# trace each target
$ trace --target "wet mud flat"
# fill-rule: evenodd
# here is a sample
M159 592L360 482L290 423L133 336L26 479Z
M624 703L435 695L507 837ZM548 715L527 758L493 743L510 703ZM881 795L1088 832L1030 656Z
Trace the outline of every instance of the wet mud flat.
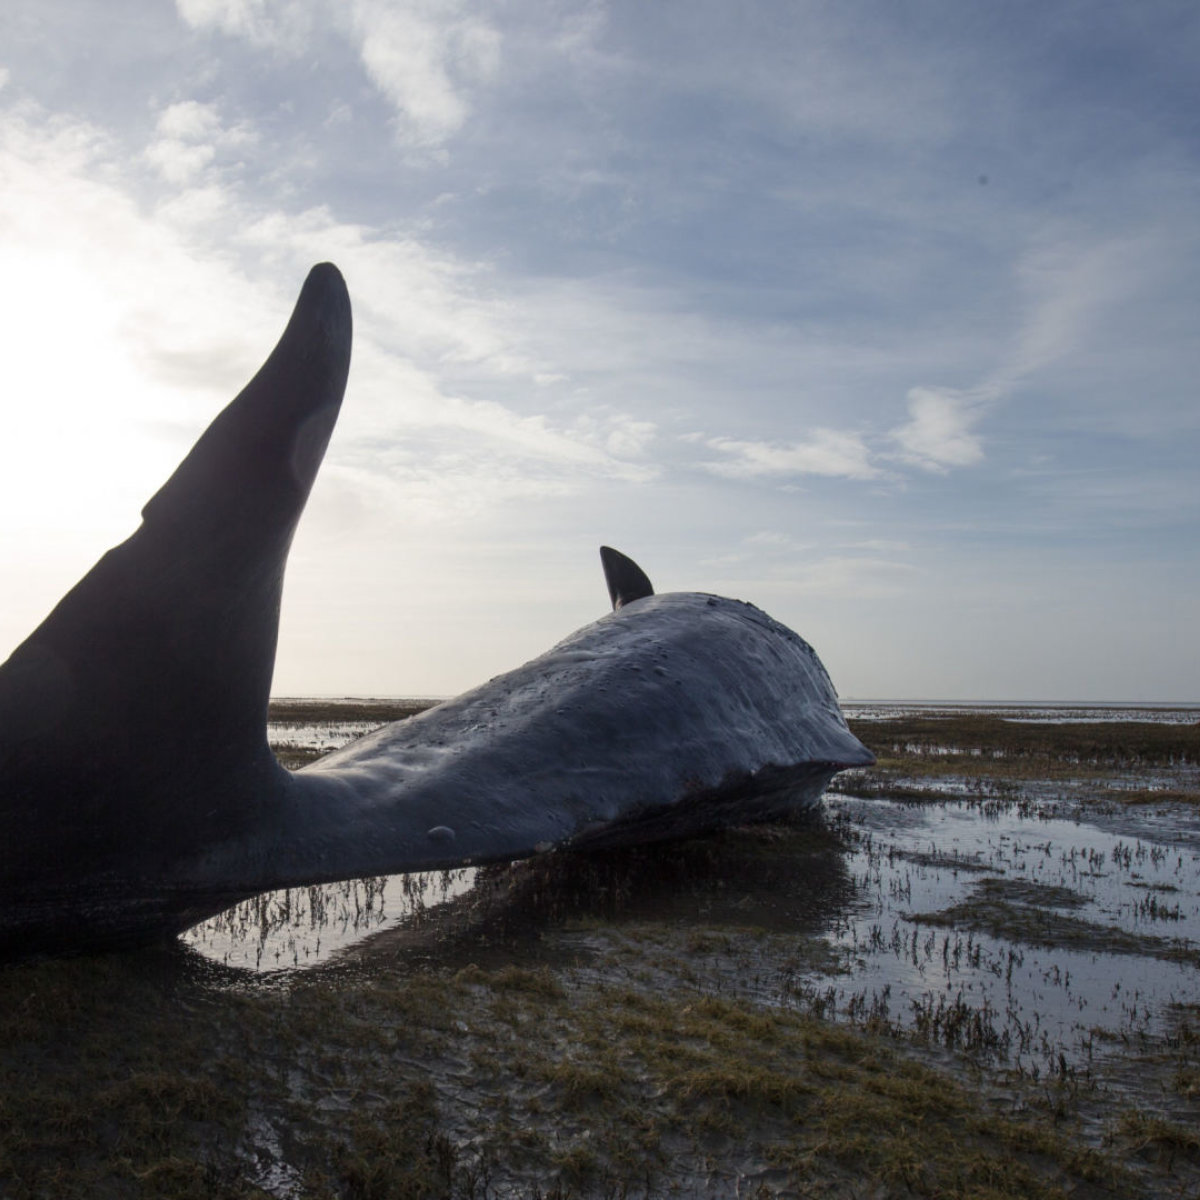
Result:
M557 854L510 868L364 880L261 897L193 930L179 945L134 954L14 965L0 971L0 1196L1005 1196L1200 1195L1200 818L1196 729L1137 731L1138 720L1068 723L1127 726L1118 745L1104 729L1050 736L1006 715L924 713L863 716L855 729L879 754L879 767L844 779L816 821L728 832L712 839L580 857ZM355 718L321 709L310 725L343 726Z

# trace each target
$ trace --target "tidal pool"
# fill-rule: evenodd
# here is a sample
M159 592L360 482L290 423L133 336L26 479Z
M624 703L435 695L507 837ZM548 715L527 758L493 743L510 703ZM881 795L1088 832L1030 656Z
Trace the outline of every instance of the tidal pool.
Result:
M469 892L476 876L473 868L449 871L369 877L330 884L278 890L249 899L186 931L181 938L184 945L202 957L223 966L267 976L310 968L336 960L340 953L381 932L406 925L435 908Z
M826 801L851 830L847 865L855 884L855 901L828 938L844 974L801 984L815 997L826 996L830 1012L869 1013L928 1034L945 1044L983 1051L1026 1070L1080 1068L1108 1044L1166 1032L1183 1007L1200 1001L1200 825L1194 811L1174 805L1155 813L1077 812L1065 817L1054 803L954 801L914 804L880 798L863 800L833 794Z
M363 720L326 721L298 721L273 721L268 724L268 740L285 765L300 766L314 758L338 748L378 727L379 722Z

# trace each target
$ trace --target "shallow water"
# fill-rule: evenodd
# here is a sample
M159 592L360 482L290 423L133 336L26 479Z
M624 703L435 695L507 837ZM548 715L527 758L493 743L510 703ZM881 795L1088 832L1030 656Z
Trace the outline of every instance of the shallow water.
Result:
M789 883L785 917L769 911L772 899L719 876L689 889L651 891L640 903L657 918L683 931L739 921L771 930L776 940L762 954L789 960L730 964L731 986L743 986L748 973L774 981L762 996L846 1019L882 1021L1035 1073L1083 1069L1109 1045L1164 1033L1185 1006L1200 1000L1200 812L1179 804L1129 809L1096 801L1086 781L1024 786L984 801L947 779L944 801L913 803L889 798L858 799L830 792L825 813L842 835L841 845L820 852L829 870L808 868L810 878ZM350 952L369 967L372 952L394 954L394 942L378 935L418 926L434 913L472 904L475 870L372 878L272 893L242 904L184 934L185 945L209 960L260 979L339 962ZM315 726L305 743L303 728L288 727L286 741L322 747L357 734L357 722ZM826 950L795 963L778 941L819 938ZM1129 782L1149 787L1159 774L1149 770ZM627 899L622 917L633 919L638 901ZM1179 710L1162 709L1158 719L1173 720Z
M1053 703L1026 704L997 702L973 703L926 701L858 701L842 701L841 707L847 718L859 720L890 720L919 716L952 715L984 715L1028 723L1133 722L1150 722L1170 724L1195 724L1200 722L1200 706L1187 704Z
M281 750L288 749L316 750L326 752L338 748L378 727L379 721L341 721L337 722L271 722L266 729L271 746Z
M384 931L399 928L470 891L476 874L472 868L459 870L374 877L275 891L244 901L182 934L183 945L214 963L262 975L313 968L334 961L343 952Z
M1131 837L1122 813L1086 813L1065 819L1050 805L957 802L909 804L883 799L861 800L832 795L826 803L850 823L855 847L847 862L856 885L856 904L829 938L848 974L822 982L833 1010L873 1010L905 1026L922 1028L949 1044L970 1044L1020 1066L1040 1069L1065 1062L1078 1067L1109 1042L1164 1032L1176 1006L1200 1001L1200 830L1194 811L1177 807L1138 815L1141 835Z

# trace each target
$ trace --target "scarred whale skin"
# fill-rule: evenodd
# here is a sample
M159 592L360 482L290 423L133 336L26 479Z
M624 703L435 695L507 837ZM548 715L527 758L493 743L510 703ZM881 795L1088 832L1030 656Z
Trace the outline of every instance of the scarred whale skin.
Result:
M845 725L829 677L806 641L749 604L697 593L654 594L637 564L606 550L605 566L615 610L525 665L409 720L387 726L296 773L280 768L266 742L266 719L284 567L293 534L337 416L348 371L351 334L350 302L337 268L323 263L310 273L282 340L254 379L216 419L145 509L139 530L103 557L0 669L0 954L110 946L168 937L239 900L276 887L516 859L557 847L591 847L669 838L778 816L813 802L837 770L874 761Z

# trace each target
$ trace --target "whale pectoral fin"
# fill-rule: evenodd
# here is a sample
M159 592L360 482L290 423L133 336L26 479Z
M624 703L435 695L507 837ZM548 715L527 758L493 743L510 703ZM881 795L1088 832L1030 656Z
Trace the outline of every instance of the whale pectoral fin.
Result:
M143 511L143 522L129 539L107 552L0 668L0 716L12 708L25 715L0 727L0 812L5 816L7 846L0 854L4 877L102 867L124 855L148 871L167 861L206 825L227 835L249 820L278 770L266 744L266 715L276 647L282 579L290 544L338 413L348 373L351 333L349 298L341 274L329 263L311 270L281 340L254 378L217 417ZM150 847L139 861L136 846Z
M644 571L629 557L607 546L600 546L600 553L607 586L614 611L634 601L654 594L653 586Z

